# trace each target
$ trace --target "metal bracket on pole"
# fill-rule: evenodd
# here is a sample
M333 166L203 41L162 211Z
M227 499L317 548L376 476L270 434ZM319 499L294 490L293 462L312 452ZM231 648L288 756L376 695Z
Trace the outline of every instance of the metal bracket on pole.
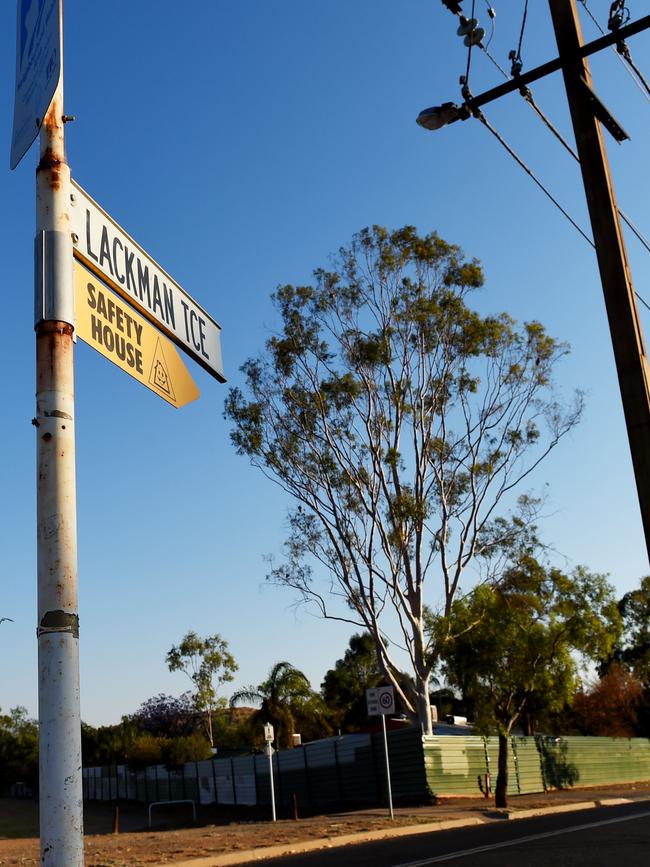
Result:
M73 251L71 237L67 233L53 230L41 231L36 235L34 245L34 271L35 277L34 294L34 328L42 321L52 321L65 322L75 327L74 294L70 289L73 279Z
M580 77L580 84L585 91L588 101L595 116L608 131L616 141L620 143L631 138L611 114L607 108L600 100L594 91L584 78Z

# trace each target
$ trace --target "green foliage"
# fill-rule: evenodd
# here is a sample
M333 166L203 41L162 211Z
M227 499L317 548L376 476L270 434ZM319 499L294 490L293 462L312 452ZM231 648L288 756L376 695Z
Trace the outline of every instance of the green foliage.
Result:
M326 672L321 688L321 695L336 728L346 732L355 730L363 726L367 720L365 690L380 685L384 678L378 664L375 643L370 633L353 634L349 641L349 646L342 659L337 660L334 667Z
M526 554L518 564L507 571L498 586L477 586L466 599L456 601L446 622L439 627L446 637L442 656L444 673L451 684L461 689L464 697L472 703L477 729L482 732L508 735L527 709L533 707L538 714L558 710L571 700L576 688L578 671L575 654L595 661L611 648L621 626L612 588L603 576L589 573L581 566L568 575L555 568L547 568Z
M164 763L164 750L170 746L172 739L153 735L147 732L143 732L136 735L128 746L123 759L131 768L140 768Z
M28 717L26 709L18 705L6 714L0 713L0 794L4 793L8 787L17 782L23 782L36 792L38 787L38 725L36 721Z
M203 733L195 732L194 734L167 739L161 751L161 756L165 764L169 767L174 767L189 762L206 760L212 758L212 749L210 743Z
M642 579L638 588L625 594L619 601L618 605L623 624L623 632L608 658L604 659L601 665L602 674L606 672L612 664L617 664L630 671L650 690L650 575Z
M194 631L189 631L178 646L172 646L165 658L170 671L183 671L193 683L195 692L195 707L205 713L207 735L213 745L212 718L213 712L219 705L217 698L217 687L234 679L234 674L238 668L236 661L228 649L228 644L218 633L201 639Z
M158 720L152 721L149 715L141 716L137 713L130 717L124 717L118 725L93 727L82 722L82 753L84 766L104 766L124 764L137 768L160 764L174 766L189 761L198 761L212 757L211 746L204 733L195 730L185 734L180 733L185 729L174 721L167 725L158 725ZM141 707L151 707L148 702ZM157 699L170 697L158 696Z
M231 696L231 707L247 703L261 703L259 711L250 722L250 726L256 729L253 740L256 746L261 743L261 726L268 721L275 727L276 745L279 749L293 747L292 736L298 731L306 741L331 734L331 728L325 716L325 707L320 696L314 693L307 678L303 673L288 662L282 661L275 664L270 671L268 678L256 687L252 686L238 691Z
M478 585L466 599L456 601L448 618L436 627L442 640L444 671L449 682L460 689L473 710L474 722L478 731L485 734L497 732L499 739L498 775L495 793L497 807L507 806L508 770L508 736L519 719L526 719L531 729L534 715L557 712L571 700L577 685L577 665L574 653L594 661L609 652L621 625L612 588L603 576L591 574L579 566L569 576L554 568L546 568L525 550L517 562L507 570L498 586Z
M437 651L424 634L425 584L428 574L437 574L436 594L448 616L464 571L473 561L494 577L508 552L528 530L535 500L514 507L512 492L580 419L582 396L565 408L553 397L553 370L568 348L551 338L539 322L518 325L506 313L483 315L470 307L468 297L484 283L481 266L434 233L422 236L410 225L392 232L375 225L356 234L348 247L341 248L330 269L316 269L312 286L282 285L273 297L281 322L278 332L268 339L264 354L243 364L247 389L231 388L225 405L233 446L294 497L284 562L272 569L269 580L291 588L321 613L372 633L383 677L392 682L405 709L429 728L428 682ZM389 652L384 619L400 627L390 645L404 647L413 665L412 679L404 681ZM496 519L499 505L514 511L506 518Z
M131 749L139 734L137 724L125 715L119 724L95 727L82 722L81 727L82 761L84 766L104 766L126 762Z

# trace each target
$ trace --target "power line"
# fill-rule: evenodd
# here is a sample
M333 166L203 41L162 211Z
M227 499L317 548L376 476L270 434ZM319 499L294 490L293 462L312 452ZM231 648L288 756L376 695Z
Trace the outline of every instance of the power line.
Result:
M525 0L525 2L522 20L519 39L516 56L520 61L521 57L521 48L523 43L523 39L526 25L528 8L528 0Z
M626 42L623 41L617 45L617 53L622 56L629 66L634 72L638 78L646 97L650 99L650 86L639 69L632 60L630 52Z
M574 159L580 165L579 156L537 104L529 87L525 86L519 89L522 96L550 131ZM616 207L621 218L648 252L650 252L650 243L639 229L621 209ZM511 77L484 46L479 42L479 46L490 60L507 80ZM525 9L522 25L522 32L525 25L525 17L527 9Z
M487 11L488 16L490 19L491 29L490 36L485 45L483 50L487 49L495 35L496 27L496 13L489 1L490 0L485 0Z
M532 170L505 140L494 127L490 124L481 110L477 108L472 110L472 115L478 119L497 139L507 151L524 170L551 201L590 245L595 248L594 242L582 229L566 210L537 177Z
M497 139L507 151L523 169L587 242L595 249L595 243L583 230L537 177L534 173L491 124L487 120L483 112L479 109L475 109L472 113ZM650 246L647 241L619 208L619 214L626 223L650 253ZM650 304L640 295L638 291L634 290L635 298L650 311Z
M534 99L532 93L528 87L524 87L519 90L526 101L551 132L574 159L580 165L580 160L578 155L575 151L540 108ZM645 248L650 253L650 243L638 228L623 211L617 206L618 214Z

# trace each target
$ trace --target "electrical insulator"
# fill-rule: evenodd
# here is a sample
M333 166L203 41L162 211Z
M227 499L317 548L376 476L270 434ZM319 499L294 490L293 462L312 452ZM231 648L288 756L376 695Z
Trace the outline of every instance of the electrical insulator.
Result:
M468 19L461 15L461 23L457 30L457 36L464 36L464 44L467 46L479 44L485 35L485 30L478 25L478 20L474 18Z

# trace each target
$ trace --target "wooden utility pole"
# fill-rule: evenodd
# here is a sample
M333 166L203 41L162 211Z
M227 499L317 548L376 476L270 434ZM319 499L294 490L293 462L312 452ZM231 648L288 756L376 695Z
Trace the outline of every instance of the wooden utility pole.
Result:
M619 142L628 137L592 90L587 56L615 44L650 27L650 15L623 26L583 46L576 0L548 0L560 56L477 96L466 95L466 100L460 107L450 102L424 110L417 118L418 125L430 130L471 117L482 106L560 69L563 73L577 146L603 289L643 524L647 551L650 559L650 372L605 149L599 122L603 124ZM459 4L450 4L443 0L444 5L462 18Z
M595 110L588 60L579 54L582 38L576 0L549 0L550 7L577 146L605 300L620 389L648 552L650 557L650 371L642 332L602 134Z
M650 27L650 16L623 25L591 43L583 45L576 0L548 0L560 56L477 96L469 95L460 107L450 102L421 111L416 122L426 129L435 130L446 124L469 118L482 106L561 69L563 73L586 195L606 306L648 554L650 559L650 371L644 342L604 144L599 121L619 142L628 137L592 90L587 56L615 44ZM443 1L444 5L463 20L459 4Z

